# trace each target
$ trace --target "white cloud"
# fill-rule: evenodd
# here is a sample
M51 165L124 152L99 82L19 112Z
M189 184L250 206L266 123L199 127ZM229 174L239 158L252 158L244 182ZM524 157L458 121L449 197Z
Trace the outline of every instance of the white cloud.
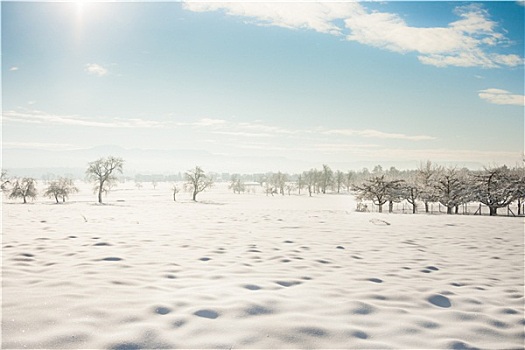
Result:
M322 33L327 33L335 35L341 35L341 28L332 21L351 15L358 4L353 2L342 3L328 2L324 3L318 2L284 2L229 2L225 3L211 2L187 2L183 5L186 9L197 12L215 11L220 10L229 15L251 18L255 24L277 26L292 29L312 29Z
M15 111L11 110L3 113L3 122L14 122L36 124L67 125L75 126L90 127L115 128L156 128L166 126L166 123L135 118L126 119L120 118L114 118L107 121L103 121L81 118L77 116L68 116L52 114L34 110L20 111Z
M479 91L478 96L482 99L494 104L504 105L508 105L525 106L525 96L523 95L512 94L511 92L504 90L492 88Z
M205 126L203 127L211 126L222 125L226 123L226 121L221 119L201 118L198 122L194 123L192 123L192 125L197 126Z
M108 74L108 70L99 64L90 63L85 65L85 70L88 74L95 75L100 77L104 76Z
M496 31L497 23L489 19L489 13L480 6L473 6L457 7L456 13L461 19L451 23L446 27L421 28L409 26L402 18L395 14L375 12L370 13L365 11L358 16L346 19L345 24L351 32L346 39L400 53L414 52L419 54L418 58L421 63L442 67L448 66L469 67L477 66L491 68L502 66L517 66L524 63L524 59L514 54L504 55L490 52L489 48L499 45L507 45L508 41L502 33Z
M19 67L13 66L11 67L10 67L9 71L15 71L19 70Z
M69 125L74 126L110 128L164 128L169 127L173 128L180 127L217 127L226 124L226 121L219 119L203 118L195 122L179 122L168 120L160 121L137 118L122 118L118 117L114 118L84 118L74 115L59 115L31 109L24 109L22 110L11 110L3 112L3 121L8 122L14 122L36 124Z
M292 134L302 132L299 130L294 131L287 129L279 127L267 125L258 122L254 123L246 122L241 123L237 123L235 127L242 130L247 130L251 132L261 132L271 134Z
M480 6L474 5L458 7L454 13L461 18L445 27L432 27L426 28L409 26L398 14L368 10L359 2L288 2L284 3L266 2L235 2L219 3L187 2L183 6L189 10L199 12L220 10L231 16L238 16L250 19L255 24L276 26L292 29L307 29L334 35L345 35L347 40L400 53L415 52L421 63L442 67L450 66L469 67L477 66L491 68L505 66L515 67L524 63L523 57L513 54L499 54L490 50L496 47L509 44L502 31L497 31L499 25L490 19L487 11Z
M6 149L32 149L55 150L69 150L78 149L78 147L70 144L54 143L50 143L28 142L3 142L2 147Z
M324 132L324 134L332 135L337 134L337 135L354 136L359 136L367 138L386 139L408 140L411 141L420 141L435 140L436 138L431 136L425 135L416 135L414 136L397 133L389 133L371 129L362 130L346 129L336 129L334 130L329 130Z
M256 138L265 137L274 137L276 136L271 134L265 133L253 133L237 131L214 131L213 133L215 134L231 136L238 136L251 138L256 137Z

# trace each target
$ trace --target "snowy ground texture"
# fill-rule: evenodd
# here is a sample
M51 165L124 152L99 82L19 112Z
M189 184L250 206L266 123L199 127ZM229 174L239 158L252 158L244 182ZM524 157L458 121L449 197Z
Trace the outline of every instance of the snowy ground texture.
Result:
M155 189L137 189L130 183L109 194L106 205L95 204L95 196L86 188L68 203L57 205L45 199L26 205L3 199L2 282L2 348L134 349L145 348L299 348L461 349L482 348L500 349L524 347L524 218L465 216L356 213L354 199L348 195L266 197L262 193L235 195L220 188L199 195L199 203L189 202L187 193L179 193L180 202L174 203L167 183Z

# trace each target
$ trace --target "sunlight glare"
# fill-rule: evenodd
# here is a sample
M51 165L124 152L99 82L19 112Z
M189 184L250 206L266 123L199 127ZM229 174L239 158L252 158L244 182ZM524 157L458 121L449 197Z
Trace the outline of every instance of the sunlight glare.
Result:
M77 21L78 20L82 20L83 16L84 16L87 9L89 7L90 1L84 0L78 0L74 1L76 12Z

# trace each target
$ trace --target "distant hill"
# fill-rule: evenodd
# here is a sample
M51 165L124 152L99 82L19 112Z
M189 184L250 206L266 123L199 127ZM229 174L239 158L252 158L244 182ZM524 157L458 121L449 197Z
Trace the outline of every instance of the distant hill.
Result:
M393 166L399 169L416 169L422 160L402 161L377 160L357 161L350 159L346 162L317 162L313 160L305 160L309 157L305 153L305 159L290 159L277 155L268 157L252 156L232 156L216 154L201 150L190 150L128 149L116 146L108 145L84 149L68 150L51 150L12 148L2 149L3 169L7 169L12 176L29 176L40 178L50 174L61 176L69 175L75 178L83 178L88 162L110 155L125 159L124 170L126 176L133 176L137 174L161 174L168 175L183 172L197 165L201 166L206 171L250 174L282 171L289 173L297 173L314 168L321 168L323 163L327 164L334 170L360 170L366 167L371 171L375 165L380 165L386 170ZM443 162L432 160L438 164L449 166L450 165L475 169L482 168L484 164L472 162Z

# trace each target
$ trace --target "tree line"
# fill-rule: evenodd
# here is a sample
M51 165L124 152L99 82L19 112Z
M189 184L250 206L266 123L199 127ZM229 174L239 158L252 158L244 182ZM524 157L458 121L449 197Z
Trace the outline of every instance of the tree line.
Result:
M382 206L388 203L390 213L392 209L393 203L405 200L412 206L412 212L416 213L418 202L423 204L427 213L429 212L429 203L438 203L447 208L447 214L458 213L460 206L472 202L479 202L489 207L489 216L497 215L499 208L508 207L512 202L517 202L517 214L522 215L522 204L525 199L525 172L523 168L517 168L511 169L506 166L494 167L486 167L482 170L472 171L464 168L460 169L453 167L445 168L428 162L404 178L392 176L388 173L378 174L355 186L354 190L358 199L370 200L378 207L378 211L382 212Z
M113 188L117 185L118 180L117 173L123 174L124 159L117 157L110 156L106 158L101 158L89 163L86 172L86 179L93 184L93 191L97 196L97 200L101 205L103 202L103 194L107 194ZM2 170L0 180L1 190L9 192L8 198L13 199L21 198L25 205L29 200L35 200L38 194L36 179L30 177L9 179L7 171ZM186 182L184 188L192 193L192 200L196 201L198 194L209 188L213 185L213 178L205 173L199 166L186 172L184 176ZM56 203L65 202L69 195L80 191L71 178L59 178L49 182L43 193L45 197L54 198ZM174 184L173 189L173 199L176 200L176 195L179 191L178 187Z
M428 161L414 170L399 170L393 167L385 171L379 164L370 171L365 168L360 171L334 171L324 163L320 169L315 168L291 175L282 172L262 174L251 177L263 190L266 195L282 195L294 193L307 193L309 197L318 194L349 192L354 194L359 201L371 201L382 213L384 205L388 204L389 212L393 212L393 204L405 201L411 205L413 214L417 212L419 206L423 206L428 214L430 203L438 203L447 208L447 214L458 213L459 207L464 204L474 202L482 203L488 207L490 215L497 215L499 208L506 207L517 201L517 215L524 214L521 207L525 200L525 167L508 168L507 166L486 167L482 170L472 171L465 168L447 167L440 166ZM103 203L103 194L107 194L118 182L117 173L123 174L123 158L109 156L89 162L86 171L86 179L93 184L93 189L99 203ZM10 199L21 198L25 204L28 199L34 200L37 195L36 182L35 178L10 179L3 170L0 183L2 191L8 191ZM196 201L198 194L213 186L215 178L197 166L184 173L184 189L191 193L192 200ZM43 196L54 198L57 203L66 201L70 195L79 191L71 178L60 178L49 182ZM233 174L230 179L229 188L235 193L245 192L247 175ZM174 202L181 188L175 183L172 188Z
M517 215L523 214L522 205L525 201L525 168L521 167L510 168L506 166L486 167L482 170L474 171L464 168L438 166L429 161L421 164L418 169L401 171L393 167L385 171L379 164L371 172L366 168L361 171L332 171L328 165L323 165L321 169L312 169L291 176L280 172L261 176L258 181L264 188L267 195L284 194L295 190L299 195L304 189L310 197L314 194L339 193L343 191L352 192L359 201L371 201L382 213L384 204L388 204L389 212L393 212L393 204L405 201L411 205L413 214L417 212L419 205L423 205L427 214L431 203L438 203L447 208L447 214L458 213L460 206L472 202L482 203L489 208L489 216L497 215L499 208L508 207L511 203L517 202ZM232 175L230 187L235 193L244 192L245 187L239 175Z

